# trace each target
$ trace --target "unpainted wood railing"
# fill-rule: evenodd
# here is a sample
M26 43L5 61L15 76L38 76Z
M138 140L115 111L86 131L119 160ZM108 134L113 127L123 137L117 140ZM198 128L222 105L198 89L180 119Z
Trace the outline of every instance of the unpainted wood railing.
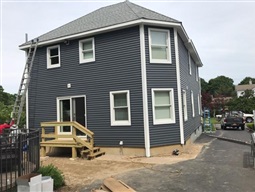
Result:
M94 139L94 133L82 125L75 121L71 121L73 122L42 122L41 125L42 130L41 135L42 142L41 140L41 142L42 156L46 156L46 146L57 147L72 147L72 158L76 158L77 156L77 148L81 148L85 147L89 149L90 151L90 155L93 155ZM60 126L68 126L72 127L72 131L71 134L59 134L59 130ZM76 135L77 130L81 131L82 133L86 134L87 138L87 140L82 139ZM45 128L49 128L48 127L54 128L54 132L48 133L47 134ZM73 140L75 144L69 145L69 144L68 140Z

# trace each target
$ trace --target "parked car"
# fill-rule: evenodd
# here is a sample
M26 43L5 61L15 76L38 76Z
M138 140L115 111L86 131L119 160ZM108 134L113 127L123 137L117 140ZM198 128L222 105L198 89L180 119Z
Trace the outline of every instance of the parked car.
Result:
M242 113L243 118L244 118L246 123L250 123L253 122L254 118L254 115L253 114L249 114L241 112L239 113Z
M221 121L221 128L225 130L225 129L230 128L237 128L237 129L241 128L243 131L245 127L245 123L244 119L241 114L237 111L228 111L230 112L225 112L224 116Z

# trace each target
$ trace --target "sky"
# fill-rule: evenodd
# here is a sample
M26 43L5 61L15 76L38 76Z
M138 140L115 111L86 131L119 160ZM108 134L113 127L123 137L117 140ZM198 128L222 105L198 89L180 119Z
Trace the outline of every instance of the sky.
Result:
M255 0L242 1L232 0L213 0L209 1L203 0L182 0L148 1L130 0L131 2L165 15L181 21L189 37L193 42L203 63L203 67L199 69L200 77L207 81L222 75L233 79L234 84L238 84L246 77L251 77L255 79ZM33 39L43 34L102 7L124 1L113 0L95 1L82 0L76 1L58 0L47 0L43 1L35 0L21 0L17 1L9 0L0 0L0 14L1 18L0 41L0 83L3 87L5 92L12 93L17 93L21 79L25 64L25 52L20 50L18 46L25 42L25 34L28 33L28 39Z

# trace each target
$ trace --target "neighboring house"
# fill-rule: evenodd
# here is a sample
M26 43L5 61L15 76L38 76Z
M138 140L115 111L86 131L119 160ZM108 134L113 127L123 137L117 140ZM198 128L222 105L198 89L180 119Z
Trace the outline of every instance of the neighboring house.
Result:
M254 91L253 92L255 97L255 84L252 84L251 80L249 84L241 85L239 85L235 86L235 89L237 93L237 97L244 96L245 91L248 90Z
M198 68L202 67L202 63L194 46L183 27L181 22L129 2L128 1L104 7L38 37L39 42L34 62L28 93L27 111L29 119L29 127L40 128L40 122L51 121L77 121L95 133L95 145L102 147L109 153L119 153L119 143L123 144L125 154L144 155L149 156L163 152L168 153L175 147L185 145L187 141L194 140L201 132L201 117L200 85ZM71 134L71 127L63 127L59 130L59 134ZM20 50L28 50L30 42L20 45Z

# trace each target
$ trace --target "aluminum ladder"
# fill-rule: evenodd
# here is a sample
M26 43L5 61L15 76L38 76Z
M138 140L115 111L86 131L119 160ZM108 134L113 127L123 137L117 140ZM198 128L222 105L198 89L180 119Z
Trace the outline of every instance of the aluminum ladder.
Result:
M204 132L211 133L212 131L212 127L210 115L210 110L205 108L204 111L203 124Z
M20 120L23 109L25 103L27 90L29 85L30 79L30 74L32 70L34 60L38 44L38 39L34 40L32 40L28 51L26 62L21 81L18 92L16 96L16 97L12 113L11 112L11 117L15 119L17 125L19 125Z

